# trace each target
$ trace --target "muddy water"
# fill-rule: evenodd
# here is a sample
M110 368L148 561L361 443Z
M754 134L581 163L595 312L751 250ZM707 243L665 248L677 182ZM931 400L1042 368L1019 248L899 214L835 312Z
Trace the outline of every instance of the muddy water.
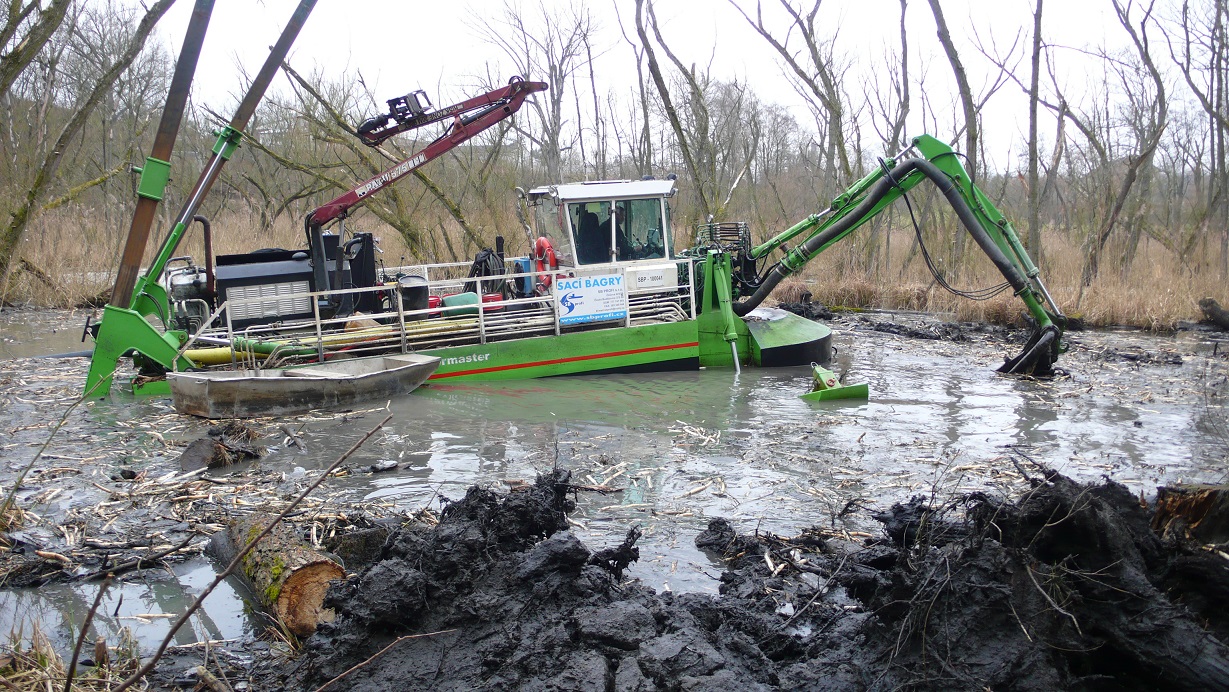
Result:
M88 311L76 310L38 310L5 308L0 313L0 360L16 358L35 357L92 350L92 342L82 343L81 339Z
M112 646L122 641L124 628L132 633L142 652L147 653L156 648L168 631L171 623L217 575L213 565L207 558L197 557L174 567L170 572L152 571L127 581L119 581L107 590L92 623L94 634L107 637ZM24 635L30 636L30 623L35 623L60 651L70 651L75 642L73 638L97 594L98 585L47 584L36 589L0 589L0 626L6 633L25 627ZM172 646L190 646L198 642L235 641L252 632L259 621L251 619L242 594L247 594L244 586L235 580L223 583L208 596L199 612L174 638Z
M1024 485L1013 461L1041 460L1080 480L1095 480L1105 474L1146 495L1168 481L1222 479L1225 441L1200 428L1224 426L1223 412L1206 404L1200 382L1209 363L1197 353L1208 348L1198 337L1163 338L1113 333L1078 335L1066 362L1072 377L1054 382L1020 381L993 373L1004 352L999 343L952 344L860 331L840 337L836 368L848 382L869 382L869 402L810 404L797 397L809 389L810 369L744 370L741 375L722 370L656 375L614 375L487 385L434 385L390 404L395 417L386 441L365 451L370 462L396 459L402 467L383 474L356 474L339 482L355 500L392 502L407 509L430 504L439 496L457 498L469 484L528 480L556 464L572 470L578 482L624 488L615 494L580 493L574 528L590 546L615 542L634 523L645 528L641 561L630 573L661 589L715 591L718 568L692 546L692 539L712 515L731 518L740 529L790 533L814 523L827 523L854 499L876 509L919 493L989 490L1004 493ZM1189 355L1181 365L1139 365L1103 355L1115 352ZM324 463L349 442L333 428L308 433ZM867 511L854 511L839 525L853 531L875 531Z
M1223 401L1227 344L1196 332L1170 337L1108 332L1071 334L1071 351L1059 362L1071 375L1047 383L1006 378L992 372L1009 348L997 337L973 336L961 343L901 337L869 329L876 323L928 324L924 318L882 315L839 321L837 369L848 382L869 382L870 401L810 405L797 397L809 389L808 368L579 377L495 384L431 385L387 404L395 419L350 460L351 475L327 481L328 492L343 501L379 504L407 511L461 496L469 484L515 485L557 465L574 471L574 482L620 489L611 493L580 492L573 522L578 537L594 548L617 542L632 524L643 528L642 559L628 574L658 589L716 592L720 568L693 547L694 536L714 515L729 518L740 531L762 530L788 534L818 522L861 533L878 531L868 513L917 494L980 490L1004 494L1023 487L1030 457L1083 481L1108 475L1148 497L1159 484L1187 481L1224 482L1229 432ZM190 439L206 428L201 422L169 414L165 403L118 399L82 408L51 453L89 459L91 445L124 446L128 463L160 473L174 469L175 450L127 427L155 416L167 440ZM284 446L276 425L267 425L269 453L257 467L285 471L322 469L382 417L383 410L346 416L316 415L285 422L306 441L306 453ZM0 474L2 488L47 428L27 430L32 418L57 416L71 398L13 397L0 413L0 430L13 433ZM30 592L0 591L0 613L46 615L44 626L67 634L66 611L82 617L95 590L62 588ZM198 557L152 587L145 578L130 578L132 609L178 613L211 569ZM191 638L229 639L265 625L248 621L234 591L213 596ZM165 633L164 620L117 620L113 624L129 625L147 649ZM50 518L92 498L85 483L43 510ZM400 463L396 470L372 474L364 468L387 459ZM108 451L96 471L108 474L122 455ZM84 360L69 377L85 376Z

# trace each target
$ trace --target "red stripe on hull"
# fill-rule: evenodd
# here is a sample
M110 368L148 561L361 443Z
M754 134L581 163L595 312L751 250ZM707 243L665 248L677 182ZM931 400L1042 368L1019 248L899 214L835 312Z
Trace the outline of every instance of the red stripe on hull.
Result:
M700 342L688 342L685 343L619 351L562 358L468 370L432 375L428 380L435 380L454 377L488 373L543 366L574 362L607 358L683 348L698 347Z

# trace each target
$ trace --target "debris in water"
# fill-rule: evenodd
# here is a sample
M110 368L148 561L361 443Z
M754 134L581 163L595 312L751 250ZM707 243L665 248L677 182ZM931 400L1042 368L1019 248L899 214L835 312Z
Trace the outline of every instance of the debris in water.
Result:
M258 458L265 453L265 448L252 443L258 438L258 432L238 421L229 421L221 425L209 428L207 435L191 442L179 457L180 468L184 471L194 471L204 468L212 469L223 468L241 460Z

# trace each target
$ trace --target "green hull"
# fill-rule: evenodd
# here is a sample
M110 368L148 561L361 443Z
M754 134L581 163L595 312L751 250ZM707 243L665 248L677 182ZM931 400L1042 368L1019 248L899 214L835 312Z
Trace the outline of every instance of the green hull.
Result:
M682 322L602 329L473 345L426 350L420 353L441 357L441 365L428 381L435 382L463 380L507 380L611 372L646 372L696 369L702 365L732 365L732 348L719 335L703 330L701 321ZM742 363L766 367L806 365L812 362L827 362L831 353L831 331L825 326L784 312L770 320L752 321L746 334L740 334L738 349ZM727 363L710 363L705 353L726 356Z
M695 321L681 322L567 333L556 336L533 337L483 344L427 350L420 353L441 357L441 365L428 381L529 379L534 378L602 372L633 372L696 369L699 364L699 341Z

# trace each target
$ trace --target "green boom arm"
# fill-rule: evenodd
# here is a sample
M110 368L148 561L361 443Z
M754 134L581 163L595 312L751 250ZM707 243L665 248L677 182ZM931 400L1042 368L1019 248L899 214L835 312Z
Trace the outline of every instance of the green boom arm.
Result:
M914 139L910 151L916 150L921 157L885 161L882 167L862 179L835 200L826 212L813 215L751 250L751 258L760 259L798 239L804 239L768 270L751 295L733 307L737 314L744 315L762 302L783 279L800 270L808 261L864 224L923 180L928 180L937 186L970 234L1023 301L1038 327L1021 355L1009 360L1000 370L1011 373L1048 374L1059 351L1059 340L1065 320L1039 276L1039 272L1013 228L982 191L975 186L952 149L932 136L924 135Z

